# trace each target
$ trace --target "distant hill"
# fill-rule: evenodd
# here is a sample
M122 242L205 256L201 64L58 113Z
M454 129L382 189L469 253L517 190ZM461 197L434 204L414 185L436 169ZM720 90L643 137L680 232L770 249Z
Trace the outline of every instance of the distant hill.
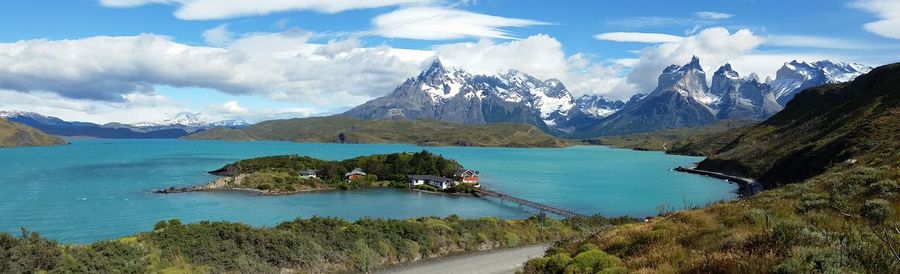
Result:
M867 166L896 165L900 160L900 143L896 139L900 134L900 63L877 68L849 83L826 85L808 89L796 95L786 108L764 122L750 129L710 158L700 163L699 168L758 178L770 187L799 181L821 173L833 166L845 162L864 161Z
M36 129L21 124L8 121L4 119L0 119L0 147L40 146L55 145L65 144L66 141L58 137L46 134Z
M14 111L0 111L0 118L30 126L50 134L61 136L69 136L88 137L110 139L155 139L176 138L188 135L187 131L180 129L167 129L144 132L140 132L127 128L121 128L105 127L95 123L65 121L59 118L30 112Z
M639 150L658 151L664 151L669 154L700 156L708 156L712 155L731 142L746 130L759 122L754 120L723 120L709 125L692 128L680 128L666 129L653 132L614 136L607 136L594 139L586 140L587 143Z
M243 129L212 129L187 136L183 139L202 140L235 140L239 141L260 140L269 140L303 142L348 143L402 143L429 146L473 146L496 147L563 147L566 142L546 134L533 126L522 124L509 124L469 125L429 120L388 119L382 120L365 120L344 116L332 116L265 121Z

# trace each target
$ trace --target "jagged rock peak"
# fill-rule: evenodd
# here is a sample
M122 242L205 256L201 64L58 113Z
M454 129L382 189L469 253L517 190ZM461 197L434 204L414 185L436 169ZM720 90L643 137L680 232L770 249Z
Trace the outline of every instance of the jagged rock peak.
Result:
M723 65L713 74L716 75L722 75L726 76L730 78L738 78L740 77L738 72L733 69L730 63L727 63Z
M687 69L697 69L703 71L702 67L700 64L700 59L695 55L693 55L691 61L682 68Z
M442 75L448 72L447 71L447 70L443 65L439 58L435 58L435 59L432 63L427 69L422 71L419 76L421 78L428 78L433 77L436 75Z

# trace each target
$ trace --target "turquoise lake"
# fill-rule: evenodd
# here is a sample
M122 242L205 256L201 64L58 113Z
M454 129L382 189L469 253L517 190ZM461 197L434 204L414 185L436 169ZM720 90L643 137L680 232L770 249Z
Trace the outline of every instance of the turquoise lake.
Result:
M204 173L240 159L272 155L297 154L332 160L372 154L427 150L443 155L481 172L483 185L491 189L584 214L625 215L640 217L657 215L659 204L677 208L736 198L735 185L702 176L673 172L672 168L697 162L702 158L668 155L658 152L644 152L595 146L584 146L556 149L532 148L500 148L420 147L405 145L304 144L284 142L243 142L156 140L76 140L67 146L0 149L0 231L17 234L22 227L62 242L83 243L125 236L148 230L159 220L177 218L185 222L208 220L237 221L259 226L269 226L299 217L328 216L356 219L363 217L384 218L405 218L456 214L465 217L497 216L504 218L524 218L533 214L508 205L467 196L431 194L396 189L377 189L312 193L276 197L230 192L186 193L165 195L152 193L153 189L206 183L216 177Z

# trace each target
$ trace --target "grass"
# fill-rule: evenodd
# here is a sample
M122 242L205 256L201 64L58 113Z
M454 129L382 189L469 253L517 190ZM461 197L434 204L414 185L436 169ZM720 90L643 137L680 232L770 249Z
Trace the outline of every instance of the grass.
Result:
M584 141L589 143L622 148L628 148L637 150L664 151L671 154L702 156L709 156L714 154L720 149L724 147L747 129L759 122L751 120L724 120L713 124L699 127L666 129L648 133L642 133L626 135L602 137Z
M303 142L338 143L401 143L425 146L468 146L491 147L562 147L568 145L566 141L553 137L530 125L518 124L466 125L439 121L390 119L386 120L364 120L343 116L332 116L268 121L242 129L213 129L187 136L185 139L204 140L235 140L239 141L268 140Z
M856 272L887 273L900 271L900 260L892 250L900 247L900 236L896 231L900 225L900 220L896 213L900 208L900 190L896 183L900 176L897 169L878 169L848 166L813 178L806 182L766 192L750 199L716 204L702 209L675 212L649 222L624 225L599 233L585 240L564 242L549 252L545 258L561 254L576 254L579 247L589 244L622 260L622 266L637 273L848 273ZM549 268L531 268L527 273L563 273Z
M25 125L8 121L4 119L0 119L0 147L38 146L56 145L65 144L66 141L58 137L46 134L41 131Z

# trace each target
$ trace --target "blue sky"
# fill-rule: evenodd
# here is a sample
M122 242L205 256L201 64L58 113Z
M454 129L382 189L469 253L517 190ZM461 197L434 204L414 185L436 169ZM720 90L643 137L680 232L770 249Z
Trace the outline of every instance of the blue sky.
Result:
M599 94L620 99L649 88L661 65L686 62L690 55L699 55L707 70L731 61L741 73L773 74L781 63L795 59L810 61L825 58L876 65L899 61L900 1L882 0L777 1L757 0L721 1L586 1L488 0L466 1L417 0L316 0L258 1L250 5L238 0L46 0L8 1L0 5L0 68L0 107L36 111L65 118L98 122L158 120L182 111L201 112L209 119L238 118L254 120L335 113L388 92L438 55L447 63L484 74L506 69L519 69L543 78L560 78L574 94Z

